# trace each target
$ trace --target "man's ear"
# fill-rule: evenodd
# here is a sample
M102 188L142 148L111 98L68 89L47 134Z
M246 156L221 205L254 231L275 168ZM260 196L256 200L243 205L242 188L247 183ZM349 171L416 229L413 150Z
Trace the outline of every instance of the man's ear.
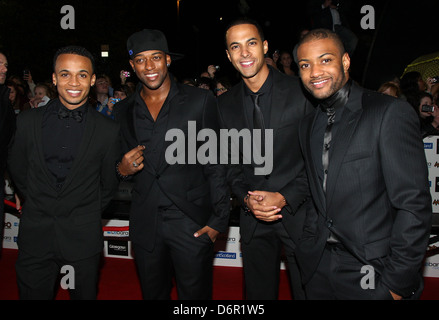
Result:
M93 74L91 80L91 86L94 86L96 81L96 74Z
M228 50L226 48L225 52L226 50L226 54L230 62L231 62L231 58Z
M268 51L268 41L266 40L264 40L263 45L264 49L264 53L265 55Z
M350 66L350 57L348 53L347 52L343 54L342 60L343 68L345 73L348 73Z
M52 82L54 86L58 85L56 83L56 76L54 72L52 75Z

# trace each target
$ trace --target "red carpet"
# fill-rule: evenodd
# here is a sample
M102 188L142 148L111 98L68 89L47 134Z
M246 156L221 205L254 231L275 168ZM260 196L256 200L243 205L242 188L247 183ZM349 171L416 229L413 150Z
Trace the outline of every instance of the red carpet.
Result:
M129 259L109 258L105 258L101 271L101 276L99 287L98 300L142 300L141 292L137 277L134 260ZM222 267L214 266L213 300L243 300L243 286L242 269L233 267ZM18 300L18 290L16 285L15 268L14 266L17 255L17 250L9 249L3 249L0 261L0 300ZM439 300L439 278L425 278L425 288L421 300ZM279 300L290 300L291 296L289 290L289 286L286 272L281 269ZM56 298L58 300L68 300L69 296L67 291L59 289ZM175 287L172 292L172 300L177 298Z
M134 260L130 259L109 258L105 258L103 264L101 271L101 278L99 284L98 300L142 300L141 291L137 276ZM215 266L213 277L214 285L213 300L243 300L243 286L242 269L233 267L219 267ZM0 261L0 300L14 300L18 299L18 291L16 283L15 266L14 266L18 251L13 249L3 249ZM289 286L286 272L281 270L279 297L280 300L290 300ZM58 300L68 300L69 296L68 291L59 288L56 298ZM171 296L172 299L177 299L177 294L174 286Z

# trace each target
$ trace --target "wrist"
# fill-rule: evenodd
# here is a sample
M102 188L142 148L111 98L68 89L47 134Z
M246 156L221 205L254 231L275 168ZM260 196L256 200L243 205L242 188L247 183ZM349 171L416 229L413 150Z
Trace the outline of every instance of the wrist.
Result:
M118 162L116 165L116 172L118 176L121 180L125 180L130 176L129 174L125 175L124 172L121 172L120 167L121 162Z
M278 194L280 197L280 208L282 208L287 205L287 202L284 196L278 192Z

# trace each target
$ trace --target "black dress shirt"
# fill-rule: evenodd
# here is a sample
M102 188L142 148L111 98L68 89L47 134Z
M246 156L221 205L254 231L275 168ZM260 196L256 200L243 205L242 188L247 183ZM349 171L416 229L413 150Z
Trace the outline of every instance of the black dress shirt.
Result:
M140 94L141 87L139 87L135 94L134 118L135 128L139 144L145 146L144 157L145 166L149 166L154 170L158 170L160 165L165 159L163 150L169 115L169 103L177 93L177 89L175 83L171 80L171 87L167 97L155 121L148 109L148 108ZM159 195L159 208L168 208L173 207L173 203L168 198L160 189L156 183L153 187Z
M312 153L315 167L317 171L322 186L323 184L323 172L322 155L324 135L328 121L328 117L326 111L327 106L335 108L335 115L334 122L332 126L332 140L335 140L337 130L343 111L348 99L351 82L349 80L340 90L330 97L324 100L319 101L319 106L317 110L310 140ZM329 151L329 155L331 155L331 148Z
M244 91L244 104L246 112L247 117L249 120L250 128L253 129L253 117L254 103L251 95L259 94L259 105L263 114L265 127L266 129L270 128L270 114L272 101L273 73L274 71L270 68L269 74L266 80L258 92L252 92L246 85Z
M87 110L89 106L87 102L74 110L82 111L82 121L78 122L72 118L59 119L58 113L61 108L68 110L59 99L55 99L53 103L49 104L43 116L42 127L42 138L44 157L49 170L54 177L53 181L59 191L60 190L72 166L79 149L85 129L86 117Z

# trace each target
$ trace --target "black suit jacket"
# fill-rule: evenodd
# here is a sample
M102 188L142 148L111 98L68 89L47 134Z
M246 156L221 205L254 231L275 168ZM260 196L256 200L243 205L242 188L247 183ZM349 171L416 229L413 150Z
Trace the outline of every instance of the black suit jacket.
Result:
M103 247L103 236L101 220L101 214L110 201L118 185L118 179L115 170L115 166L120 155L119 132L119 125L112 120L100 114L90 106L88 110L84 135L72 167L59 193L54 184L44 158L42 140L42 117L48 105L40 108L28 110L19 114L17 118L17 129L13 139L8 160L8 164L13 181L24 198L19 230L18 243L19 249L36 256L42 256L54 248L56 242L64 258L72 260L86 258L102 251Z
M346 248L366 265L372 265L385 285L399 295L409 296L419 288L421 263L426 251L430 228L432 211L425 154L419 128L419 121L412 107L401 100L364 89L353 83L350 94L330 150L326 197L319 182L318 175L313 165L310 138L315 117L314 113L307 116L300 125L300 138L316 212L309 212L305 222L303 237L296 253L302 268L304 281L308 281L317 267L330 231L339 239Z
M288 204L283 209L281 213L283 215L282 222L290 236L293 240L297 240L301 233L303 220L305 215L305 204L310 197L304 163L301 153L298 136L298 127L301 119L312 110L312 106L307 101L304 95L298 78L289 76L272 69L273 77L272 102L270 116L270 127L265 129L273 129L273 153L266 156L273 156L273 171L267 175L255 175L253 164L244 164L242 157L242 142L240 146L241 157L239 165L229 165L228 177L232 191L244 206L243 199L248 191L258 190L274 192L280 192L285 198ZM221 115L222 127L229 129L235 128L239 131L246 128L252 128L245 112L243 100L243 92L245 84L241 81L226 93L219 97L219 108ZM240 229L242 240L246 242L250 241L258 221L253 214L241 210L240 221Z
M144 168L132 177L133 185L132 201L130 212L130 238L136 244L141 246L147 250L152 250L154 246L158 208L156 192L152 192L155 183L172 202L175 206L200 226L200 228L207 225L220 232L227 230L230 208L230 196L228 192L224 166L215 163L203 165L197 160L195 164L188 164L188 131L189 121L194 121L196 125L196 134L203 128L208 128L218 132L219 126L215 97L209 91L174 82L177 92L169 102L169 112L167 126L167 131L177 129L184 133L185 145L177 153L185 152L185 164L169 164L166 160L165 154L168 147L172 145L174 141L165 141L162 150L157 150L161 155L161 162L157 169L149 163L148 159L144 160ZM123 154L136 147L140 143L135 130L134 115L135 97L141 88L140 84L136 93L115 105L115 119L121 124L121 139ZM202 143L198 142L198 146Z

